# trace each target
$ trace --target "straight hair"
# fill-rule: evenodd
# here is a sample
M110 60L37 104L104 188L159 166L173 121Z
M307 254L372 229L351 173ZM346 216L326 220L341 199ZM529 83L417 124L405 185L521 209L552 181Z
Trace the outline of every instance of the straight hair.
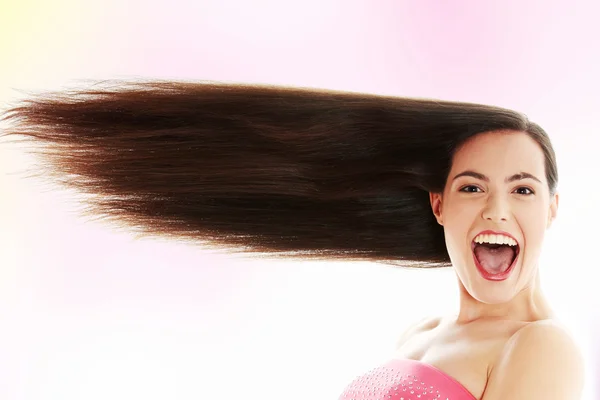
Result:
M42 159L41 175L77 191L92 195L84 200L88 208L83 214L108 219L147 235L156 235L218 250L283 259L347 261L370 261L398 266L423 267L445 267L450 265L442 228L433 217L428 192L442 192L457 148L478 133L506 130L525 132L539 144L546 158L545 170L550 192L554 193L558 179L555 155L547 133L521 113L488 105L278 86L154 80L110 80L91 83L84 88L30 94L0 115L9 126L0 137L16 136L42 146L40 151L32 151Z

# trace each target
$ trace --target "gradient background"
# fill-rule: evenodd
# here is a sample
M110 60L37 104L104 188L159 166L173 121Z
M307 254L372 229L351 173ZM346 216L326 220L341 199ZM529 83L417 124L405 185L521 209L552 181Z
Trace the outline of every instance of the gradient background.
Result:
M36 400L175 399L337 399L349 381L391 356L401 331L422 316L454 310L457 291L452 270L404 271L368 263L336 263L259 261L215 254L164 240L138 239L104 224L78 219L73 194L17 175L35 161L15 145L0 146L0 217L0 398ZM552 137L559 159L561 200L559 218L548 235L542 262L542 281L551 302L580 343L589 364L585 399L598 399L593 382L599 377L600 341L598 270L596 227L600 222L599 210L597 113L600 84L599 6L593 1L351 1L347 0L271 1L50 1L0 1L0 100L4 103L21 96L17 89L57 89L78 79L143 77L269 83L487 103L518 109L543 126Z

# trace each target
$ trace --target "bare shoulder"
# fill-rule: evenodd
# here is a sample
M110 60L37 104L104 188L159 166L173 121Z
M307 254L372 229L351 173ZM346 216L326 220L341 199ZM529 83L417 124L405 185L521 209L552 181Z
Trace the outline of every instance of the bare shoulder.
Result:
M497 400L509 398L526 398L532 400L543 399L548 400L557 399L579 399L583 388L583 359L579 348L568 331L558 323L550 320L531 322L517 331L506 343L497 361L492 367L488 377L488 382L482 400Z
M409 326L401 335L396 344L396 350L399 350L404 344L404 343L414 335L422 332L430 330L434 328L440 324L442 317L433 317L429 316L424 318Z
M582 361L580 350L573 338L566 328L558 322L551 320L543 320L530 323L517 331L508 341L502 354L508 356L525 355L534 357L532 361L540 362L553 358L576 362Z
M575 346L572 350L576 348L575 344L568 330L562 325L556 321L548 319L549 320L542 320L529 323L524 326L520 329L512 336L510 341L515 342L520 342L524 340L529 340L534 339L541 340L542 342L558 340L564 345L566 345Z

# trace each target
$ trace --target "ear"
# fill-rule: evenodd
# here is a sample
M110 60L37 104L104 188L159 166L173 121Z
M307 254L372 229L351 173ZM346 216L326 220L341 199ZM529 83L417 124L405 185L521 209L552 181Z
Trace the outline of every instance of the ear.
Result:
M559 195L560 194L556 193L551 197L550 201L549 214L548 212L547 230L551 226L554 220L556 219L559 201Z
M443 225L442 210L442 194L440 193L434 193L430 192L429 195L432 208L435 217L438 223L438 224Z

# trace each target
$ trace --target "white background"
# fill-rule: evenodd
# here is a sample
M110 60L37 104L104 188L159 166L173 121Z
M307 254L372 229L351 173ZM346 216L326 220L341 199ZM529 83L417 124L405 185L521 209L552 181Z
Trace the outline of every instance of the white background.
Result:
M16 146L0 145L0 274L0 398L36 400L113 399L336 399L353 378L390 357L401 330L424 316L452 311L456 306L457 284L452 270L401 270L370 263L281 262L216 255L193 247L151 238L135 240L132 234L76 217L75 195L17 175L34 161ZM592 383L598 375L598 285L598 133L599 46L598 7L591 1L505 1L500 3L457 0L446 5L433 1L271 1L121 2L30 1L10 2L0 2L0 100L9 101L22 95L14 89L57 89L83 78L147 77L270 83L488 103L521 110L550 133L559 159L561 200L558 219L548 235L541 264L543 286L555 309L580 343L589 367L585 399L594 399Z

